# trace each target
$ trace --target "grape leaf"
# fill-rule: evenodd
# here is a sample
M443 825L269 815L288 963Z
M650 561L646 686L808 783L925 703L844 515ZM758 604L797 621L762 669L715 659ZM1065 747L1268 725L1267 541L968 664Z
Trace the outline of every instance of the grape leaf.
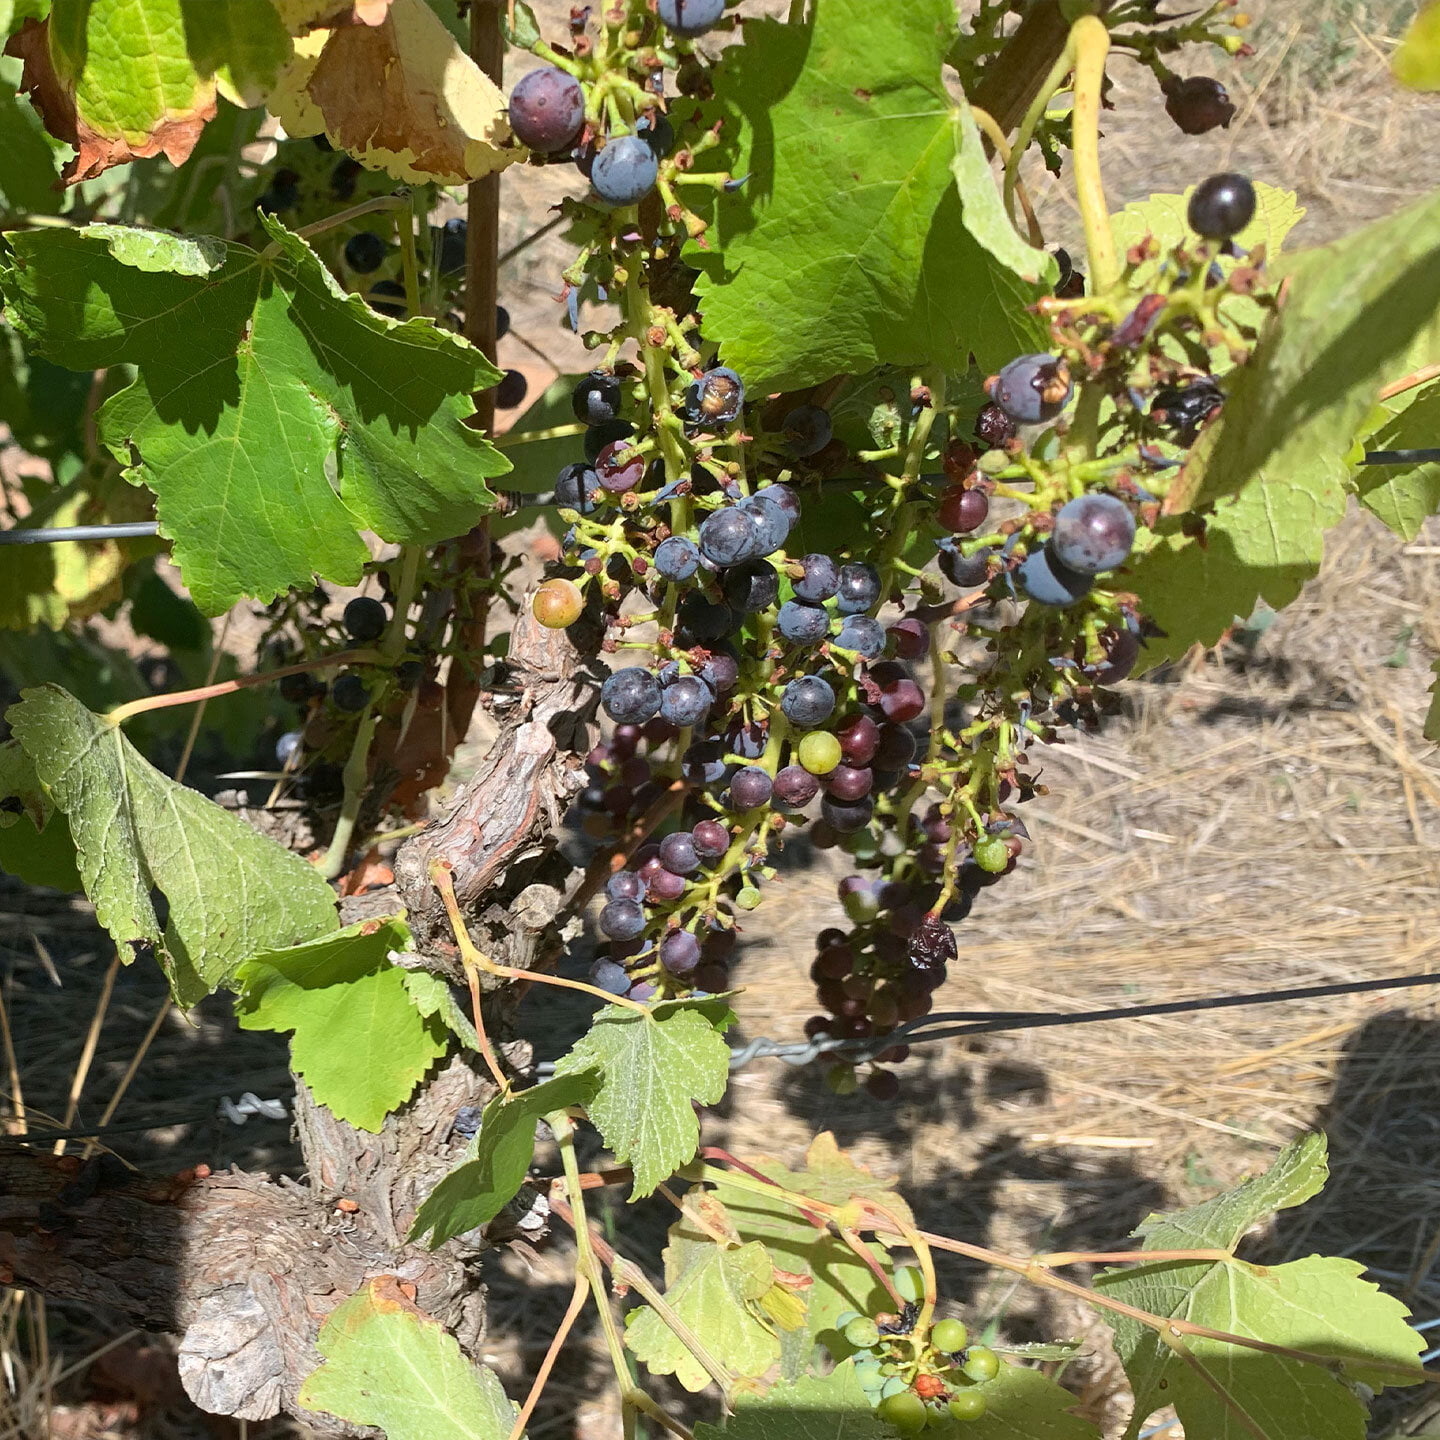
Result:
M875 1415L850 1366L844 1364L825 1377L806 1377L795 1383L776 1384L761 1396L741 1392L734 1397L736 1411L723 1427L702 1423L695 1427L696 1440L784 1440L886 1440L895 1433Z
M30 884L66 891L79 891L83 886L75 864L74 846L64 817L55 808L36 775L33 763L14 739L0 744L0 868Z
M380 1427L389 1440L507 1440L518 1412L489 1368L472 1366L448 1331L406 1298L396 1277L384 1274L332 1310L318 1336L317 1347L325 1362L304 1381L298 1399L301 1406L360 1424Z
M737 1375L754 1378L763 1374L780 1358L780 1342L760 1303L776 1283L775 1266L760 1242L722 1244L695 1223L694 1212L697 1202L687 1196L684 1217L672 1227L664 1256L666 1302L695 1334L697 1340ZM673 1375L688 1391L699 1392L712 1382L709 1373L657 1312L647 1306L632 1310L626 1314L626 1344L654 1375Z
M719 1031L724 1022L713 1002L657 1007L644 1015L613 1005L598 1012L588 1033L556 1064L556 1075L597 1070L601 1082L588 1114L618 1161L633 1167L632 1201L645 1197L696 1154L700 1131L693 1104L715 1104L723 1097L729 1073L729 1050Z
M5 138L5 145L0 148L0 206L14 213L57 214L63 209L66 197L55 188L59 172L58 147L47 135L33 106L19 97L18 86L22 73L22 63L14 58L0 59L0 132ZM0 39L8 32L8 26L0 23Z
M319 574L344 585L357 581L369 553L359 531L372 529L388 542L425 545L467 531L494 503L483 479L503 473L509 463L463 421L473 412L472 391L498 379L498 371L462 339L424 320L391 322L341 290L308 245L268 215L261 217L275 243L262 253L237 244L101 225L13 234L13 260L0 274L11 321L29 344L61 365L84 370L129 362L139 367L134 382L106 403L99 415L100 435L134 480L155 490L159 519L197 605L218 614L244 596L268 599Z
M242 1029L294 1032L291 1042L291 1069L302 1075L317 1100L342 1120L378 1133L386 1115L407 1101L430 1066L447 1049L443 1030L416 1010L405 984L405 971L391 962L390 951L410 949L410 931L401 917L381 921L365 921L301 944L257 953L236 972L237 1014Z
M433 1250L454 1236L490 1222L519 1190L525 1179L534 1152L536 1122L554 1111L589 1103L599 1083L595 1075L583 1072L554 1078L517 1094L495 1097L485 1107L471 1153L434 1188L417 1213L409 1238L413 1242L426 1241Z
M993 203L973 200L982 178L975 169L975 136L945 90L941 68L956 25L951 0L920 0L877 8L870 0L824 0L807 26L758 19L747 26L747 44L727 51L715 76L717 99L739 144L732 171L751 176L745 186L716 200L709 251L691 246L686 258L702 271L697 286L709 333L755 391L792 388L883 364L962 363L971 350L988 369L1038 344L1040 329L1024 308L1040 291L988 252L966 227L972 222L989 245L1034 274L1034 253L1002 238Z
M1365 466L1356 464L1356 488L1360 502L1402 539L1414 541L1426 519L1440 509L1440 462L1406 464ZM1379 403L1379 410L1384 419L1366 435L1363 450L1433 449L1440 444L1440 386L1432 383Z
M1392 72L1400 83L1413 90L1428 91L1440 90L1440 4L1430 0L1412 21L1391 59Z
M153 947L180 1004L190 1005L228 978L243 960L265 949L305 941L335 928L334 895L317 870L206 798L163 775L136 751L123 734L58 686L28 689L6 716L52 801L66 816L76 847L78 868L97 915L128 961L140 947ZM162 930L150 895L154 886L169 900L169 918Z
M377 24L343 24L320 30L296 47L296 57L268 103L292 137L325 133L333 144L402 181L462 184L503 169L523 156L524 150L509 144L507 98L458 42L425 0L394 0Z
M1215 1383L1207 1385L1151 1328L1124 1316L1104 1312L1136 1395L1128 1436L1134 1437L1155 1408L1173 1404L1187 1432L1216 1440L1239 1440L1260 1433L1275 1440L1363 1440L1367 1409L1346 1380L1371 1387L1419 1383L1423 1373L1416 1362L1425 1340L1405 1323L1406 1307L1359 1277L1365 1268L1352 1260L1311 1257L1279 1265L1257 1267L1242 1261L1195 1263L1171 1262L1103 1272L1095 1283L1105 1294L1155 1314L1324 1355L1341 1362L1345 1381L1320 1365L1193 1336L1182 1341ZM1152 1215L1136 1230L1147 1249L1232 1249L1248 1229L1277 1210L1301 1204L1322 1189L1326 1175L1324 1136L1308 1135L1288 1146L1268 1172L1201 1205L1173 1215Z
M1440 661L1437 661L1433 668L1437 678L1430 688L1432 699L1423 728L1423 737L1432 743L1440 744Z

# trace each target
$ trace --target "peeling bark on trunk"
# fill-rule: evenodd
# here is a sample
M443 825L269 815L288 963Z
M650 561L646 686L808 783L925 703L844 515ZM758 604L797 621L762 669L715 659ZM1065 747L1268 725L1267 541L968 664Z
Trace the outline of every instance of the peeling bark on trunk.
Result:
M433 1253L404 1242L417 1208L465 1149L449 1132L461 1105L483 1106L495 1089L484 1069L458 1054L445 1063L413 1100L373 1135L339 1121L297 1080L295 1114L307 1182L201 1169L158 1180L123 1171L113 1157L59 1158L24 1147L0 1148L0 1260L6 1282L117 1311L139 1327L182 1334L178 1364L186 1391L204 1410L257 1421L288 1410L326 1435L351 1436L377 1433L299 1410L295 1396L320 1361L315 1339L328 1313L372 1277L391 1273L415 1286L417 1305L452 1331L467 1354L476 1353L484 1334L484 1295L471 1262L486 1249L531 1230L519 1224L530 1203L523 1195L482 1231L458 1237ZM489 955L524 969L546 961L558 946L559 888L543 883L551 835L584 778L583 761L591 743L594 688L576 677L580 661L565 635L535 625L526 602L513 630L509 664L514 686L495 745L445 817L403 847L395 863L396 885L344 904L345 920L407 909L423 965L452 980L460 976L453 936L428 876L432 859L447 861L466 912L486 903L472 930ZM486 1025L518 1073L529 1065L529 1047L513 1039L514 986L490 994Z

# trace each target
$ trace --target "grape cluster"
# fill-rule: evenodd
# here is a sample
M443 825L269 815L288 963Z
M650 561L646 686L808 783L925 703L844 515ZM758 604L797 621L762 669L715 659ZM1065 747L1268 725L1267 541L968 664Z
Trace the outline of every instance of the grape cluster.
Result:
M967 1327L956 1318L939 1319L923 1337L914 1333L923 1291L921 1272L910 1266L896 1269L892 1282L904 1304L900 1312L866 1316L850 1310L837 1317L835 1328L849 1353L856 1378L880 1417L903 1435L958 1430L963 1423L978 1420L987 1413L986 1385L1000 1373L1002 1363L994 1351L983 1345L971 1345Z

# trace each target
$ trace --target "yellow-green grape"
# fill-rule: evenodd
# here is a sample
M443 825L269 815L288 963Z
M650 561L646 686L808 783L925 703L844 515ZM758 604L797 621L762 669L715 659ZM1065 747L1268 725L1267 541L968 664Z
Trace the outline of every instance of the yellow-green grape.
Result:
M832 1093L842 1096L854 1095L858 1090L859 1082L854 1069L848 1065L836 1065L825 1074L825 1083Z
M974 859L981 869L989 873L998 873L1004 870L1009 862L1009 852L1004 840L997 836L986 836L978 841L974 848Z
M761 892L756 888L749 886L745 886L735 896L735 903L738 908L748 911L756 909L760 904L762 899Z
M968 1342L968 1329L961 1321L948 1317L936 1323L931 1332L931 1342L937 1350L947 1353L952 1353L962 1350Z
M878 1408L879 1417L894 1427L903 1434L915 1434L924 1429L928 1418L927 1408L922 1400L911 1391L907 1390L882 1400Z
M893 1283L898 1294L905 1300L918 1303L924 1298L924 1282L922 1273L916 1268L907 1266L894 1270Z
M584 611L584 595L574 582L566 578L556 578L548 581L537 590L532 600L532 610L537 621L544 627L554 629L565 629L576 621Z
M995 1378L999 1371L1001 1362L993 1350L983 1346L975 1346L969 1350L961 1369L968 1378L977 1383L985 1383Z
M981 1418L986 1413L987 1403L985 1396L978 1389L958 1392L952 1395L947 1407L951 1416L956 1420L969 1421Z
M842 758L841 743L834 734L824 731L812 731L804 736L799 743L796 754L800 764L810 774L818 776L828 774L838 766Z
M876 1345L880 1337L879 1329L873 1319L862 1316L851 1321L844 1329L843 1334L847 1343L859 1350L867 1350Z

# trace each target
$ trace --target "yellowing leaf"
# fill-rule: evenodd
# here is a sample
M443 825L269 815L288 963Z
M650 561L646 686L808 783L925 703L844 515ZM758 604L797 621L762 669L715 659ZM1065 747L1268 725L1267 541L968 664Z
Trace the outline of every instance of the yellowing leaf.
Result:
M316 1345L326 1362L304 1381L298 1403L360 1424L381 1427L389 1440L507 1440L517 1413L492 1370L472 1365L446 1330L407 1299L394 1276L384 1275L370 1281L364 1290L334 1308L321 1330Z
M1414 19L1392 58L1392 72L1400 83L1414 90L1427 91L1440 90L1440 3L1432 0Z
M425 0L393 0L380 23L348 24L317 31L298 47L296 58L270 103L291 136L324 132L331 142L367 164L404 181L461 184L504 168L522 155L518 147L507 147L509 131L505 96L468 56Z

